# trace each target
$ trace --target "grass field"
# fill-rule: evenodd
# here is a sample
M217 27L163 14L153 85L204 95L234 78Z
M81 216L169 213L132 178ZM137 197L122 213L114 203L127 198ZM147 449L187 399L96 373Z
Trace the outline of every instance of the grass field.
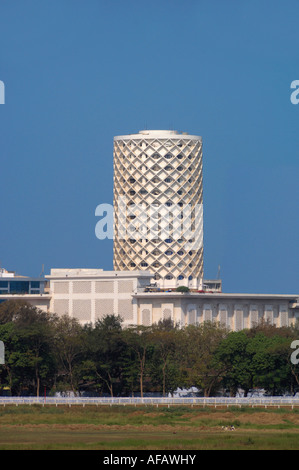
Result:
M84 406L58 406L23 405L23 406L7 406L0 409L0 450L133 450L257 450L299 450L299 410L284 409L232 408L219 409L194 407L162 407ZM235 426L235 431L224 431L221 426Z

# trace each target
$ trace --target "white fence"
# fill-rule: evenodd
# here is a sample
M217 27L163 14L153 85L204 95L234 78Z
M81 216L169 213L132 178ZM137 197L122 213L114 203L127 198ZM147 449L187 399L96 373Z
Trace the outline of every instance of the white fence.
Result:
M119 398L93 397L4 397L0 397L0 406L13 405L17 406L22 405L52 405L57 406L62 405L71 407L76 405L83 406L87 405L100 406L157 406L191 406L226 407L232 406L239 407L281 407L285 406L294 408L299 406L299 398L287 397L237 398L219 397L206 398L202 397L186 398L154 398L148 397L144 398L124 397Z

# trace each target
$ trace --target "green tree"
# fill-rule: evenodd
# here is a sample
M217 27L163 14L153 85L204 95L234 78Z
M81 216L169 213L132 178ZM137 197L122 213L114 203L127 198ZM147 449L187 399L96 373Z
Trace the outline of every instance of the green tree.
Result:
M54 326L53 344L58 371L58 383L56 383L56 387L64 388L69 387L74 393L78 392L80 378L78 374L80 370L80 363L84 350L84 337L83 328L80 324L77 319L65 315L55 319Z
M151 339L151 327L137 326L123 330L123 334L122 336L128 348L127 353L129 356L130 360L126 361L127 369L125 372L127 379L133 383L137 372L139 380L139 386L141 397L143 397L144 391L144 381L150 356L153 351L153 345Z
M253 379L252 360L253 352L248 351L248 346L250 339L246 331L244 330L234 332L230 332L220 343L216 352L216 358L223 367L223 386L229 389L230 393L230 396L235 396L238 388L244 389L244 395L247 396L249 391L253 386Z
M285 343L286 339L278 334L274 336L265 336L263 332L259 332L249 341L248 350L252 355L252 362L251 366L253 373L253 380L254 386L263 388L272 395L284 393L289 387L290 384L289 380L290 366L286 364L285 358L281 354L281 348Z
M165 320L160 320L157 325L153 325L152 331L150 335L150 340L154 348L151 363L151 378L157 383L162 383L162 395L166 396L168 392L173 392L178 386L179 382L180 370L177 363L177 336L178 326L173 323L170 318Z
M191 291L190 290L189 287L185 286L178 286L176 289L177 292L187 293Z
M0 333L4 341L6 353L5 363L2 369L5 373L7 378L8 384L13 394L20 394L22 389L26 389L30 394L33 389L38 397L40 393L41 379L45 382L51 380L54 364L52 353L51 318L48 314L25 302L12 300L2 304L0 310Z
M94 326L90 325L85 328L85 359L82 364L82 370L84 370L85 378L94 383L99 391L107 389L113 398L115 388L118 384L118 393L120 392L119 388L121 381L123 359L124 351L126 347L122 337L122 320L120 316L108 315L102 319L97 321Z
M199 325L190 325L183 329L180 335L181 366L185 375L185 385L191 387L193 386L203 390L204 396L210 396L219 386L223 374L225 370L223 364L218 361L215 353L220 343L227 335L227 330L213 322L206 322Z

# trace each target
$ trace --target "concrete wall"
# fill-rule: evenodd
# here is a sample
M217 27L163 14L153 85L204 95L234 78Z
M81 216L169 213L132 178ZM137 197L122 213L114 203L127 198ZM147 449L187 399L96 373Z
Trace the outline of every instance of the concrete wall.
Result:
M168 316L172 318L174 322L184 326L191 324L199 324L205 321L211 321L219 323L234 331L253 327L262 320L266 321L278 327L289 326L294 323L299 316L299 307L296 303L296 297L284 296L266 296L254 295L214 294L211 296L204 294L200 296L195 295L177 294L166 294L162 295L154 294L140 294L135 297L138 303L138 323L141 324L151 325Z

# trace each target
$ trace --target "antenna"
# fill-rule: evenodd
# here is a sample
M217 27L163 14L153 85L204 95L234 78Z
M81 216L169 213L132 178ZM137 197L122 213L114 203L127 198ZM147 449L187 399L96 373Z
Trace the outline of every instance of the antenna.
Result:
M220 265L218 265L217 279L218 281L220 278Z
M44 275L44 264L42 264L42 270L40 274L40 277L43 277Z

